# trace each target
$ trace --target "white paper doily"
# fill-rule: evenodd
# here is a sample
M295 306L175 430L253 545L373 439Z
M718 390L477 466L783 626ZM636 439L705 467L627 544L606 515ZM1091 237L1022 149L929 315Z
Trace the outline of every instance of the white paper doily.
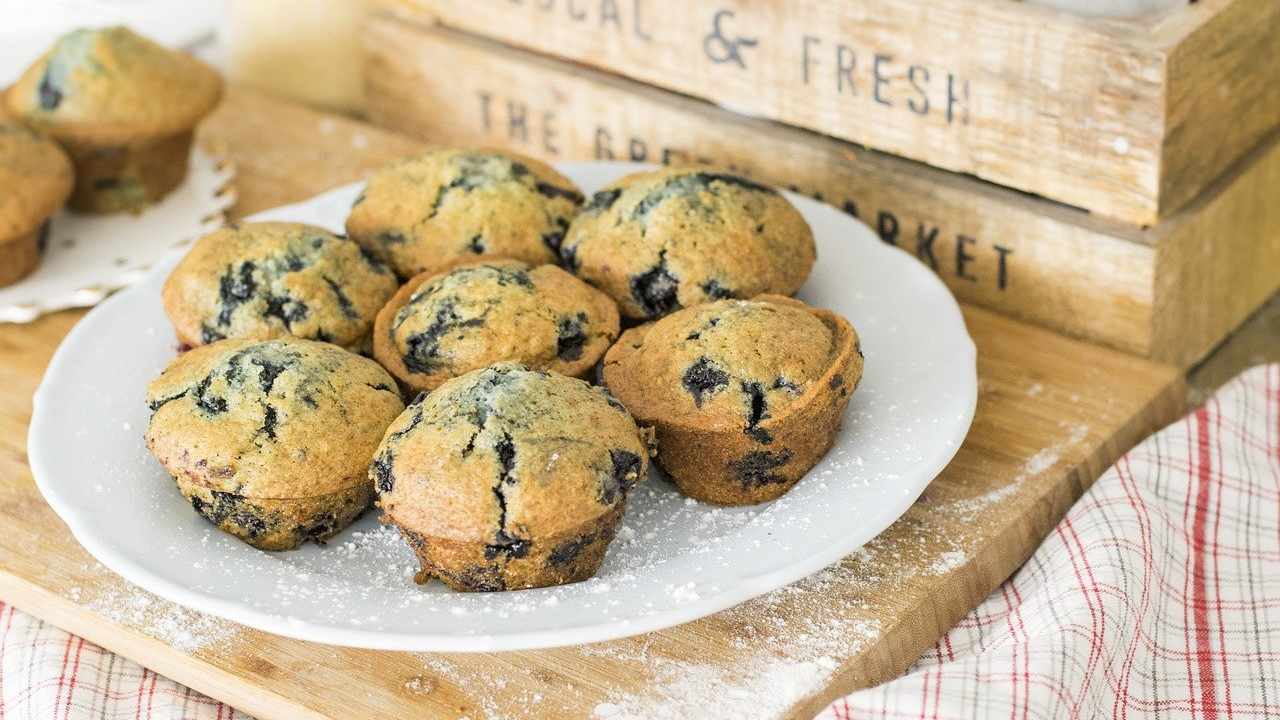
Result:
M217 160L199 149L193 149L188 174L184 183L159 202L140 213L78 214L64 209L53 217L46 250L39 266L32 274L10 286L0 288L0 322L28 323L41 315L63 309L96 305L112 291L128 286L145 276L147 270L173 247L184 245L222 225L224 213L237 198L230 183L235 173L231 163Z

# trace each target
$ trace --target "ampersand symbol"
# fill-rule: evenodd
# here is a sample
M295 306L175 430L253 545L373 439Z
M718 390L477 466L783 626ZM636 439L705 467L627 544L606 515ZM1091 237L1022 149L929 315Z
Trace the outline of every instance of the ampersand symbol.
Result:
M758 39L741 36L731 38L726 35L721 23L725 20L734 18L735 12L728 10L719 10L713 17L712 23L713 27L712 32L705 36L703 46L704 52L713 63L720 64L731 62L745 69L746 65L741 53L743 48L750 48L758 45Z

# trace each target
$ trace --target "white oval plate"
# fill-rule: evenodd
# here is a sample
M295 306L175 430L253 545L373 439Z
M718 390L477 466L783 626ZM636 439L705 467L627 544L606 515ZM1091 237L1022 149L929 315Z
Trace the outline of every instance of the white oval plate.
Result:
M837 210L804 197L789 195L815 231L820 259L799 297L849 316L861 336L867 368L831 452L783 499L753 508L719 509L683 498L656 473L631 496L622 528L596 578L571 586L491 594L454 593L440 584L413 585L414 557L402 541L370 512L328 544L280 553L261 552L222 533L194 513L144 445L146 383L175 356L175 339L159 303L160 286L179 253L162 262L142 282L108 299L79 322L59 347L35 396L29 439L29 461L43 495L86 549L110 568L141 587L183 605L277 634L332 644L411 651L493 651L596 642L657 630L705 616L800 579L858 549L903 514L959 449L973 418L977 398L976 353L956 302L938 278L910 255L882 243L868 228ZM309 222L340 231L360 185L354 184L255 217ZM588 193L638 166L624 163L582 163L559 167Z

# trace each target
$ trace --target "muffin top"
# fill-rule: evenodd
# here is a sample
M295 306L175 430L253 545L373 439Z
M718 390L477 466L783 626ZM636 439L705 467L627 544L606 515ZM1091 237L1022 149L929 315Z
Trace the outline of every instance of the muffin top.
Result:
M806 280L817 254L812 233L804 219L791 203L774 189L734 175L705 168L667 168L625 176L595 194L574 222L559 250L564 264L617 301L625 318L654 319L684 307L723 298L748 298L766 292L790 295Z
M168 49L122 26L97 29L80 29L64 35L19 78L6 95L10 111L59 138L125 143L143 137L162 136L189 130L215 107L221 95L222 78L207 65L184 53Z
M0 199L0 243L32 232L60 208L70 193L73 183L73 174L70 162L59 146L43 136L17 123L0 120Z
M383 510L394 523L417 534L456 541L487 543L495 554L524 555L529 543L570 533L614 510L647 470L648 442L627 411L603 389L557 374L530 370L516 363L502 363L455 378L414 402L388 429L370 470Z
M800 302L785 297L764 295L752 300L724 300L681 310L651 324L628 330L605 358L604 382L642 422L655 422L711 430L739 429L761 444L771 443L770 424L812 393L829 391L824 378L833 367L839 339L832 323L836 316L827 318ZM841 318L842 331L853 331Z
M291 335L359 349L366 345L376 315L399 286L394 275L381 260L357 244L317 227L298 223L262 222L229 225L201 238L172 271L162 290L162 302L181 342L195 346L231 337L261 339Z
M590 370L619 335L619 316L612 300L556 266L545 265L535 268L517 260L470 260L438 274L424 273L406 284L378 315L374 333L374 356L403 382L417 390L430 390L448 379L500 361L516 361L538 369L546 369L578 377Z
M210 489L255 498L303 498L334 493L367 481L368 465L385 429L405 407L392 379L377 363L328 344L292 338L263 341L228 340L197 348L178 356L148 387L147 402L153 413L145 436L150 450L173 476Z
M555 262L562 239L583 198L576 185L547 165L531 158L493 150L440 149L393 163L374 174L352 209L346 225L349 236L387 257L398 274L407 278L461 257L484 255L513 258L537 265Z

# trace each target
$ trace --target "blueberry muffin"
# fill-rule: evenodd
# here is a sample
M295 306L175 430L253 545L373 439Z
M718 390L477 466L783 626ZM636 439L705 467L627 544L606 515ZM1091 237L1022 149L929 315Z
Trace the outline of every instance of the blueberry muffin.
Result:
M290 222L261 222L227 226L199 239L168 277L162 291L162 302L181 342L192 347L228 338L265 339L290 335L329 342L354 350L367 350L375 316L399 286L395 276L381 260L357 244L318 227Z
M546 265L534 268L518 260L469 260L439 273L426 272L409 281L379 313L375 326L373 346L374 357L406 386L415 390L430 390L453 377L502 361L517 361L531 367L580 377L590 372L619 334L619 315L612 299L556 266Z
M622 516L628 492L647 473L648 438L622 406L605 391L576 379L504 362L448 381L428 395L421 395L388 429L369 470L386 520L398 527L421 561L420 583L434 576L456 590L491 591L548 586L585 580L597 571Z
M178 357L148 386L147 401L153 413L146 434L147 445L197 511L221 529L264 551L292 549L307 540L322 542L345 527L367 508L373 496L366 470L384 431L405 407L391 377L372 360L354 355L333 345L292 338L261 341L227 340L196 348Z
M805 220L789 201L773 189L741 177L704 168L668 168L626 176L595 194L571 226L560 248L562 263L588 282L617 300L624 318L653 320L678 309L720 299L752 297L761 293L793 294L806 279L817 256L813 236Z
M218 104L223 83L216 72L191 56L161 46L123 27L77 30L66 35L22 74L6 94L6 104L11 114L48 133L68 151L75 166L76 182L70 205L75 209L90 212L135 211L165 196L185 178L194 126Z
M345 226L350 237L387 258L398 275L407 278L441 266L457 258L484 255L518 259L535 266L555 262L564 235L584 198L576 185L545 164L531 158L493 150L441 149L391 164L373 175L352 209Z
M750 504L775 499L789 490L829 450L850 396L861 378L863 365L857 334L845 318L782 296L762 295L750 301L725 300L684 309L658 321L628 330L605 356L602 379L641 423L655 426L658 442L657 461L684 494L697 499L724 505Z
M47 238L48 220L66 201L73 183L71 164L65 154L54 142L17 123L0 120L0 286L12 284L32 272L38 264Z

